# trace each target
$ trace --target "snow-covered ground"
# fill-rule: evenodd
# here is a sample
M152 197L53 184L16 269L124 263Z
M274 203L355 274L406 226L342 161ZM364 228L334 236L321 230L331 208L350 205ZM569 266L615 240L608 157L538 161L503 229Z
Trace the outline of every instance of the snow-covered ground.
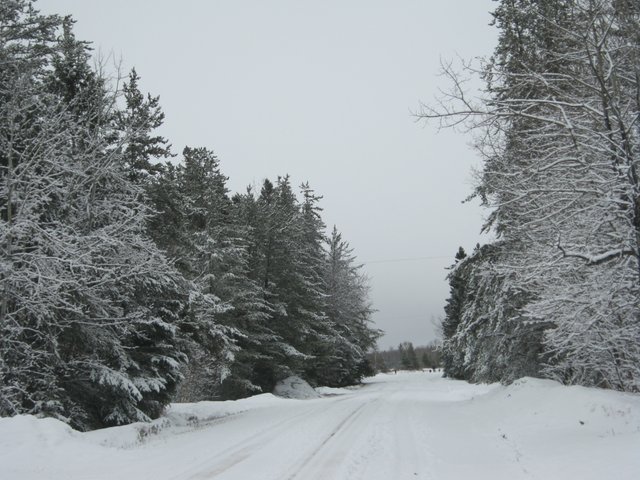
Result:
M439 374L419 372L378 375L358 389L319 389L324 398L301 400L284 399L267 394L235 402L208 402L172 405L166 416L150 424L138 424L86 433L75 432L56 420L24 416L0 420L0 479L135 479L235 479L239 480L426 479L442 480L451 479L599 479L640 479L640 396L578 387L564 387L550 381L524 379L511 386L469 384L440 378Z

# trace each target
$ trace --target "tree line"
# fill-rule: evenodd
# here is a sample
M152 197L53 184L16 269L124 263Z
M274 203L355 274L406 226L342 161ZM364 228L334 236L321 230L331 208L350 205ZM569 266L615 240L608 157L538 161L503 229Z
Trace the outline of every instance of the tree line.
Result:
M135 69L126 78L113 80L90 64L91 44L75 39L72 18L39 14L32 0L0 2L0 369L0 415L31 414L53 416L84 430L156 418L171 400L233 399L271 390L276 381L295 372L314 384L341 386L358 382L368 370L365 354L381 333L370 325L372 307L368 297L368 283L350 247L336 228L328 235L321 215L320 196L305 182L297 192L287 175L231 195L217 157L209 149L186 147L178 160L168 140L155 133L165 119L157 97L141 93Z
M467 253L460 249L449 274L451 292L443 325L443 358L446 375L476 381L509 381L525 375L549 377L566 383L640 392L640 122L640 3L626 0L501 0L492 16L500 35L494 54L479 67L464 65L461 72L445 64L451 88L439 103L422 111L424 118L439 119L444 126L463 125L473 130L483 163L473 195L491 210L484 228L494 233L496 240ZM472 98L463 90L467 73L480 75L485 84L480 98Z
M433 369L440 368L441 364L441 356L439 346L436 341L426 346L414 346L412 342L406 341L399 344L397 348L390 348L381 351L377 349L369 353L368 357L370 363L375 371L380 372L387 372L400 369L406 370Z

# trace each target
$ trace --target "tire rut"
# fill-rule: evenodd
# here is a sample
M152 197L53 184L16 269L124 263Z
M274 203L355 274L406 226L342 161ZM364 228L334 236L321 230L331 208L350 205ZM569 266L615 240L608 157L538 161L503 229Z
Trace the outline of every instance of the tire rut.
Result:
M353 424L362 413L365 407L366 407L376 400L369 400L369 401L360 405L352 411L338 423L325 439L295 467L293 471L283 478L287 480L296 480L308 465L313 461L324 451L328 444L348 428L352 424ZM306 479L307 477L301 477Z
M282 431L286 431L290 426L302 418L307 417L312 409L305 409L305 410L291 417L289 417L265 428L256 433L249 439L244 439L204 460L198 464L196 472L190 472L184 473L174 478L178 480L186 479L191 480L195 480L212 479L224 473L230 469L248 459L254 451L267 444ZM349 398L342 398L334 401L333 404L342 403ZM212 465L210 464L216 460L220 461Z

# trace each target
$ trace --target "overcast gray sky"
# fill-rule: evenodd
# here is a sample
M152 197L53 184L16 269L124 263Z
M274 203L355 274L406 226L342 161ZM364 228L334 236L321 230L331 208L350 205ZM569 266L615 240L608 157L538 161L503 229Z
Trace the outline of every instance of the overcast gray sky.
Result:
M438 76L440 58L490 56L496 39L489 12L495 6L491 0L251 0L39 0L39 8L46 13L72 14L77 21L75 31L78 39L93 41L95 49L120 59L125 73L134 65L141 78L142 89L159 96L167 119L161 133L171 140L177 153L186 145L209 147L216 152L233 191L243 190L249 184L288 173L296 185L306 180L323 196L324 217L329 228L335 223L354 249L371 279L376 325L387 332L379 343L383 349L405 340L424 345L434 338L432 320L441 317L448 292L446 269L460 245L470 250L482 238L478 235L484 214L476 204L460 202L471 192L471 167L478 162L466 136L416 123L411 114L422 101L429 102L447 82Z

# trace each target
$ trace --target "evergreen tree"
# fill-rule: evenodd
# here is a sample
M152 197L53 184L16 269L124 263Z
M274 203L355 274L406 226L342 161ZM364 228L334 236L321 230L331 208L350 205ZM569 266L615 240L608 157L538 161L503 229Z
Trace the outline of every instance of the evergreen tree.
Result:
M379 333L368 325L371 308L368 302L366 281L352 264L349 248L335 231L333 260L327 258L326 240L318 203L320 199L305 183L302 187L303 203L299 203L291 188L288 177L280 177L275 185L266 179L256 200L251 193L236 199L243 208L253 233L248 263L251 277L263 287L265 298L270 308L270 330L278 340L272 343L271 352L256 366L258 383L266 388L280 378L296 372L314 383L341 385L356 382L368 365L363 353L374 344ZM348 310L338 310L348 303Z
M230 202L225 184L226 178L221 174L217 158L207 149L186 147L183 152L183 162L177 166L169 164L148 187L157 213L150 224L150 230L157 243L172 258L185 280L186 303L180 322L180 332L185 341L190 363L185 369L186 378L180 389L180 400L193 401L215 398L218 394L220 384L228 369L229 360L235 347L233 342L234 328L219 323L219 316L234 307L219 296L224 286L221 279L225 261L226 225L230 211Z
M124 103L119 110L118 95L103 76L89 66L90 44L75 39L72 19L39 15L30 0L14 0L0 5L0 197L0 416L25 413L55 416L82 430L155 418L177 393L181 399L236 398L271 389L278 379L295 372L312 381L340 385L358 381L369 370L364 352L373 345L379 333L368 326L370 311L367 282L354 265L350 249L335 231L328 255L318 197L308 185L302 185L302 202L294 194L287 176L273 184L266 180L258 197L250 190L231 199L216 156L205 148L184 148L182 164L155 163L172 155L168 141L154 132L164 121L158 98L142 95L135 69L124 86Z
M0 43L1 54L14 69L4 74L0 90L7 95L0 127L0 146L5 163L2 175L2 218L0 236L2 243L2 311L0 351L0 410L2 414L39 413L54 415L84 429L157 417L169 400L180 377L178 367L183 355L175 348L176 274L144 232L148 212L142 202L143 192L129 183L120 167L120 159L110 142L109 106L114 104L99 87L105 82L86 68L83 44L74 44L69 23L38 16L30 2L13 2L2 11L16 27L10 35L24 29L25 37ZM59 42L51 42L51 36L58 25L64 32ZM41 47L29 41L34 31L43 36ZM22 64L22 48L12 48L12 42L29 46Z
M56 16L42 16L34 9L31 0L0 4L0 25L7 25L0 32L0 57L3 67L0 71L0 158L1 162L0 207L0 241L2 296L0 312L0 414L7 415L33 411L56 410L57 406L48 400L58 393L54 383L55 373L47 358L54 345L49 336L38 327L42 302L32 306L29 285L36 286L30 276L37 272L21 260L31 232L26 229L28 218L21 215L25 203L35 203L37 196L32 194L27 198L28 170L35 145L44 145L47 138L57 139L65 126L54 121L57 112L55 101L44 94L42 85L55 43L55 34L62 21ZM55 289L46 289L41 296L43 300L47 297L54 298Z
M275 332L282 340L286 356L284 365L279 365L272 373L272 381L291 373L302 373L306 363L313 359L313 350L317 349L325 322L325 317L322 308L322 296L319 257L319 252L313 250L321 248L317 237L321 233L314 231L315 211L310 210L303 216L297 199L290 185L289 176L279 177L275 186L266 180L257 203L261 211L262 220L258 226L263 262L262 269L263 284L273 311L272 325Z
M455 349L449 349L449 342L455 334L461 320L468 280L467 276L468 270L462 267L463 261L467 256L463 248L459 247L458 251L455 256L455 264L449 269L451 270L447 277L450 287L450 295L446 302L445 309L445 317L442 323L443 347L443 364L445 375L457 378L464 377L457 370L455 363Z
M487 225L500 237L491 249L491 261L477 263L471 281L484 303L470 302L456 331L471 373L496 371L499 379L508 380L515 374L537 371L562 381L634 391L638 389L640 352L637 348L640 280L638 264L639 227L637 159L637 106L638 76L628 74L636 70L639 46L637 34L638 10L626 2L607 0L572 0L554 1L502 0L494 15L500 32L499 45L484 71L489 98L477 107L466 99L455 74L449 71L455 84L452 98L463 101L460 114L484 130L480 147L486 161L476 193L492 211ZM492 368L491 359L500 359L501 369ZM518 349L508 349L500 338L506 339ZM439 118L452 118L452 108ZM516 361L524 350L527 362ZM495 305L491 313L483 305Z
M171 146L167 139L153 132L164 123L164 114L159 104L159 96L153 97L147 93L146 99L139 88L139 78L135 68L130 71L128 82L123 83L123 92L125 107L116 113L115 122L116 129L120 132L119 144L123 151L123 158L131 180L135 183L146 182L149 176L157 175L162 169L162 165L159 160L172 157Z
M419 361L412 342L404 342L399 345L398 349L401 354L401 363L403 368L409 370L415 370L420 368Z
M250 187L244 195L236 194L233 199L236 224L243 248L241 265L244 273L243 277L254 293L246 298L252 299L248 315L241 315L242 310L234 312L242 317L237 321L244 333L238 340L239 350L236 354L231 374L223 383L223 395L227 398L236 398L259 392L272 390L277 377L283 376L288 370L290 348L276 331L273 320L276 306L270 301L272 295L264 285L268 284L267 257L270 251L263 241L269 237L265 235L262 213L266 211L254 194ZM268 191L273 185L266 179L264 183Z
M450 288L450 296L445 306L445 317L442 326L443 335L445 339L449 338L454 334L457 327L460 322L460 318L462 310L465 292L466 280L461 271L457 271L456 267L467 257L466 253L462 247L461 246L455 256L455 262L448 277Z
M358 382L368 367L366 354L374 345L381 332L370 327L370 317L373 311L368 299L368 283L366 277L360 272L361 266L357 265L351 248L334 226L329 242L324 275L326 288L326 312L336 332L332 341L327 346L327 354L318 361L317 372L320 377L318 381L329 386L343 386Z
M86 133L89 137L95 136L99 130L102 135L108 135L108 141L113 141L113 132L107 127L114 117L115 97L107 93L106 81L100 74L92 69L90 65L90 54L91 50L89 42L77 40L73 32L73 26L75 21L68 15L62 22L62 32L58 38L57 45L50 60L52 71L47 79L48 89L65 103L69 112L73 115L75 119L85 127ZM87 139L80 137L74 140L75 148L82 149L88 147L83 142L91 143L91 138Z

